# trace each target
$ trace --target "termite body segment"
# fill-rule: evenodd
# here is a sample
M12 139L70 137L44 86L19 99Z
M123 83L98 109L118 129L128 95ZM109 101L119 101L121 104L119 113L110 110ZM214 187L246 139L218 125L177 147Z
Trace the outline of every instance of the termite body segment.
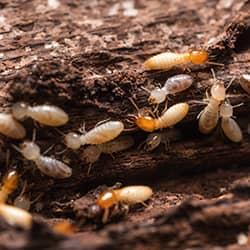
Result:
M26 135L26 131L24 127L17 121L15 120L11 114L8 114L0 113L0 133L1 133L8 137L15 139L21 139L25 137Z
M5 204L0 204L0 216L2 216L6 221L6 222L12 226L18 226L23 228L27 230L31 228L32 222L32 218L31 214L24 210L16 207Z
M179 92L181 92L185 90L191 86L193 82L193 78L189 75L185 74L181 74L170 77L166 82L165 85L161 88L156 88L150 92L149 102L153 104L159 104L165 101L168 94L175 94Z
M118 152L123 151L133 146L134 144L134 140L132 136L124 135L126 136L121 136L109 142L108 142L101 144L95 145L91 145L85 149L82 156L84 160L88 163L92 164L98 160L102 153L107 154L112 154Z
M69 119L68 115L60 108L52 105L45 105L29 106L28 104L21 102L20 102L13 105L12 110L13 115L16 119L21 120L25 119L25 118L29 117L40 123L45 125L57 127L57 126L61 126L67 123Z
M149 116L142 116L139 114L137 118L136 116L135 122L138 127L147 132L152 132L156 130L165 128L173 126L181 121L188 113L189 109L189 105L186 103L179 103L172 106L163 113L159 118L155 119Z
M216 81L216 83L212 86L211 91L211 96L207 105L201 113L199 117L199 131L204 134L207 134L211 132L216 126L218 122L219 118L219 107L222 101L224 101L226 97L226 89L223 83L218 81Z
M11 171L4 177L2 186L0 190L0 203L2 203L6 202L7 199L10 193L11 194L17 187L19 177L16 171Z
M53 158L41 155L39 146L33 142L25 141L25 142L21 144L19 149L16 149L28 160L30 160L34 162L40 171L46 175L51 176L51 177L61 179L70 177L72 174L72 169L62 162Z
M189 53L178 53L168 52L159 54L154 56L150 58L144 62L144 67L148 70L157 70L162 69L169 70L174 67L181 66L185 66L189 64L203 64L207 62L208 60L208 53L205 51L193 51Z
M128 205L134 205L132 204L142 203L149 199L152 196L153 192L151 188L147 186L128 186L123 188L107 191L100 195L100 196L97 201L97 205L104 209L103 221L104 223L107 221L109 213L109 209L119 203L124 203Z
M249 94L250 94L250 74L243 74L240 80L240 84L243 89Z
M96 145L99 144L105 143L114 139L124 130L124 125L122 122L118 121L108 121L94 128L88 132L80 136L74 133L68 133L65 137L65 143L67 147L74 149L76 149L83 145L88 144Z
M233 115L233 109L232 105L227 103L223 103L220 108L221 124L222 129L227 138L233 142L237 143L242 141L243 137L242 132L239 126L236 121L232 118L231 118Z

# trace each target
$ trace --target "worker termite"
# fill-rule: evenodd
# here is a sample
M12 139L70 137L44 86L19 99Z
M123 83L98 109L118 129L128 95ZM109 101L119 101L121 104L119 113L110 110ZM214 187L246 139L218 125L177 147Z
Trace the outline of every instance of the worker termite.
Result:
M127 149L133 146L134 144L134 140L132 136L124 135L126 136L121 136L111 141L101 144L95 145L91 145L87 147L84 151L82 155L82 157L85 161L91 165L99 159L102 153L111 155L114 153L116 153Z
M239 126L235 120L231 118L233 115L233 108L237 106L234 106L234 107L230 104L228 103L225 103L221 104L220 108L221 126L224 133L227 137L229 139L233 142L239 143L238 142L242 141L243 137L242 132Z
M13 145L14 148L19 152L28 160L33 161L41 172L48 176L55 178L61 179L70 177L72 174L72 169L62 162L53 158L41 155L40 148L34 141L34 137L32 141L26 141L21 144L20 143L20 148Z
M1 216L5 219L7 223L13 226L19 226L25 229L30 229L31 227L32 222L32 218L31 214L30 214L24 210L16 207L5 204L9 194L10 194L16 189L18 182L18 175L16 171L11 171L11 172L7 174L3 181L3 184L0 191L0 216Z
M189 109L189 105L186 103L179 103L172 106L168 109L158 118L154 118L141 111L137 106L134 101L130 98L130 100L137 110L139 115L135 116L134 115L136 125L141 129L147 132L152 132L156 130L174 126L174 125L178 123L183 119L185 118L188 113Z
M12 113L14 117L18 120L22 120L28 117L30 117L34 120L42 124L50 126L59 126L63 125L67 123L69 119L68 115L60 108L52 105L38 105L33 107L28 105L28 104L23 102L19 102L15 104L14 104L12 108Z
M172 128L172 129L166 131L155 133L153 133L149 134L145 142L142 144L145 151L149 152L154 150L155 149L162 143L165 145L165 149L167 149L169 146L169 142L178 140L182 137L180 131L176 129Z
M167 95L171 94L175 94L179 92L181 92L185 90L191 86L193 82L193 78L189 75L185 74L180 74L169 78L166 82L164 86L161 88L156 88L151 91L143 87L143 89L144 89L150 93L150 95L148 99L149 103L154 104L159 104L165 101L167 97Z
M201 50L199 51L194 51L186 53L178 53L168 52L159 54L154 56L150 58L144 62L144 67L148 70L155 70L162 69L169 70L174 67L179 66L185 66L189 64L203 64L207 63L210 64L219 65L223 65L218 63L208 61L208 52L204 51L205 50Z
M97 200L97 205L101 207L104 211L102 220L104 224L105 223L107 222L109 216L109 212L110 208L120 203L123 203L129 205L140 203L144 204L144 202L150 198L152 196L153 192L151 188L147 186L128 186L120 189L116 189L108 191L105 192L101 194Z
M3 179L3 183L0 192L0 203L5 203L9 195L10 194L16 189L18 182L19 177L16 171L13 170L8 173L7 174Z
M212 71L214 79L214 83L211 88L211 97L208 98L208 103L206 107L201 112L198 116L199 122L199 131L204 134L207 134L211 132L216 126L218 122L219 118L219 107L221 103L225 100L226 96L226 89L223 82L216 79L214 72L215 71ZM234 79L234 77L230 82L227 88L230 86Z
M66 134L64 139L65 145L69 148L73 149L77 149L81 147L82 145L91 144L93 145L100 144L110 141L117 137L124 129L124 125L122 122L118 121L108 121L98 126L87 132L82 135L79 135L75 133L70 133Z
M249 94L250 94L250 74L243 74L240 80L240 84L243 89Z
M24 127L17 121L15 120L11 114L8 114L0 113L0 133L4 134L4 135L14 139L21 139L25 137L26 135L26 131Z

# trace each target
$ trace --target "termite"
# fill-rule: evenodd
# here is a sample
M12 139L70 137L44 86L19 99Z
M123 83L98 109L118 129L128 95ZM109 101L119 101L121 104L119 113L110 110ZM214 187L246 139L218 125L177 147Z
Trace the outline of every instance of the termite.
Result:
M162 143L164 144L166 149L168 148L170 140L171 141L175 141L180 139L181 138L181 134L179 130L172 128L174 129L167 130L167 131L151 133L149 134L146 140L143 144L144 144L144 150L148 152L152 151L155 149Z
M233 114L233 107L231 104L227 103L222 103L224 104L221 104L220 108L221 126L224 133L227 137L227 138L233 142L237 143L241 141L242 141L243 137L241 129L235 120L232 118Z
M1 133L8 137L15 139L21 139L25 137L26 135L26 131L24 127L17 121L15 120L11 114L8 114L0 113L0 133Z
M150 198L152 196L153 192L151 188L147 186L128 186L120 189L116 189L108 191L105 192L101 194L97 200L97 205L101 207L104 211L103 217L102 219L103 223L106 223L108 219L109 215L109 209L114 206L120 204L118 203L123 203L129 205L140 203L144 204L144 202Z
M240 80L240 84L243 89L249 94L250 94L250 74L243 74Z
M84 133L83 135L79 135L75 133L70 133L66 134L64 139L65 145L69 148L73 149L77 149L81 147L83 145L90 144L95 145L105 143L114 139L115 138L120 135L120 134L124 129L124 125L122 122L118 121L108 121L94 128L88 132Z
M63 125L67 123L69 119L68 115L60 108L52 105L44 105L30 106L26 103L22 102L17 102L19 103L14 104L12 108L12 113L14 117L18 120L23 120L28 117L30 117L34 120L42 124L50 126L59 126Z
M202 50L198 51L194 51L186 53L178 53L168 52L159 54L154 56L150 58L144 62L144 67L148 70L157 70L162 69L169 70L174 67L179 66L185 66L189 64L196 64L196 65L208 63L208 64L221 65L221 64L213 62L209 62L208 59L208 52L204 51L205 50Z
M5 203L8 197L17 187L19 177L16 171L14 170L7 173L7 174L3 179L3 183L1 188L0 191L0 203Z
M95 145L91 145L87 147L84 151L82 155L82 157L87 163L92 164L98 160L102 153L111 155L114 153L116 153L127 149L133 146L134 144L134 140L132 136L126 135L125 136L121 136L111 141L101 144Z
M16 171L11 171L11 172L7 174L3 181L3 184L0 191L0 216L1 216L5 219L7 223L13 226L19 226L25 229L30 229L31 227L32 222L32 218L31 214L22 209L12 206L5 204L6 201L9 195L16 189L18 182L18 175Z
M212 71L214 79L214 83L211 88L211 97L209 97L207 106L201 112L198 116L199 122L199 131L204 134L207 134L211 132L217 125L219 118L219 107L221 103L225 100L226 96L226 89L223 82L216 79L214 72L215 71ZM230 82L227 88L230 86L234 79L234 77Z
M164 86L161 88L156 88L151 91L146 89L150 94L149 98L148 99L149 103L154 104L159 104L165 101L168 95L171 94L175 94L179 92L181 92L187 89L191 86L193 82L193 78L189 75L185 74L180 74L169 78L166 82Z
M185 103L179 103L172 106L168 109L158 118L154 118L151 116L147 115L140 111L140 110L137 106L131 98L130 100L137 110L139 115L135 116L135 122L138 127L143 130L147 132L152 132L156 130L174 126L174 125L178 123L185 118L188 113L189 109L189 104Z
M20 143L20 147L15 147L17 146L13 145L14 148L23 155L26 159L34 162L39 170L44 174L51 177L61 179L70 177L72 174L72 169L64 163L60 161L53 158L41 155L40 148L34 141L26 141L21 144Z
M7 223L13 226L18 226L23 228L27 230L28 229L30 229L32 224L32 218L31 214L24 210L10 205L4 204L0 204L0 216L1 216L5 219Z

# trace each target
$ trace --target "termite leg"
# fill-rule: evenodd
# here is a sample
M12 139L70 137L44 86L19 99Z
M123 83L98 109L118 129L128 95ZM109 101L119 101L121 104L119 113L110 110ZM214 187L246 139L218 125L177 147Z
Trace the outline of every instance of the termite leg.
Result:
M168 108L168 98L165 103L164 109L163 109L162 113L165 113Z
M45 155L54 148L55 144L52 144L49 148L44 151L43 154Z
M236 78L235 76L233 77L232 78L226 87L226 90L230 87Z
M105 208L104 211L102 219L102 223L104 224L108 221L109 213L109 208Z
M150 90L145 87L141 86L140 88L150 94L152 92Z
M111 120L111 118L108 118L104 120L98 122L95 126L96 127L102 124Z
M87 133L86 128L86 126L84 125L86 125L84 121L78 130L82 135L83 133L83 135Z
M168 138L167 140L163 142L166 153L167 152L170 150L170 141Z
M199 119L204 111L205 110L201 110L197 116L197 121Z
M92 165L94 164L90 163L89 164L87 172L87 176L89 176L92 168Z
M148 205L144 202L140 202L140 205L141 203L144 207L148 208Z

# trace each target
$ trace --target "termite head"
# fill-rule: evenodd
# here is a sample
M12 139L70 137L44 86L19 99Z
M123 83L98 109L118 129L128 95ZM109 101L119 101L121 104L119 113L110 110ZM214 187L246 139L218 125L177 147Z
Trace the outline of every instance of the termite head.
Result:
M86 161L86 163L92 164L98 160L101 154L101 151L98 146L94 145L91 145L87 147L84 151L81 158L85 161Z
M26 141L20 145L20 149L19 150L23 155L26 159L30 160L34 160L38 158L40 155L40 147L36 144L34 142L28 141Z
M27 103L22 102L18 102L14 104L12 108L12 113L14 117L18 120L24 120L26 118L28 110L29 107Z
M64 142L67 147L73 149L78 149L82 146L81 145L80 135L79 135L75 133L69 132L71 133L66 134L64 138Z
M233 114L233 106L231 104L227 103L223 103L220 107L220 116L224 118L228 118L232 116Z
M14 170L13 170L8 173L7 174L4 178L3 181L3 186L7 187L7 188L12 190L16 189L18 183L19 177L16 171Z
M226 96L226 89L223 82L219 82L221 81L216 80L216 83L212 86L211 90L211 94L213 98L219 101L221 101L225 100Z
M161 142L161 134L159 133L153 133L151 134L147 137L144 148L144 150L148 152L153 150L158 147Z
M166 98L166 94L165 91L161 90L163 89L157 88L153 90L152 90L148 99L149 103L152 104L156 104L164 102Z
M107 191L101 194L97 200L97 205L101 207L103 209L107 209L111 207L117 203L118 202L115 192L111 190L112 191Z
M208 52L207 52L203 50L199 51L194 51L190 52L190 61L194 64L203 64L207 62L208 58Z

